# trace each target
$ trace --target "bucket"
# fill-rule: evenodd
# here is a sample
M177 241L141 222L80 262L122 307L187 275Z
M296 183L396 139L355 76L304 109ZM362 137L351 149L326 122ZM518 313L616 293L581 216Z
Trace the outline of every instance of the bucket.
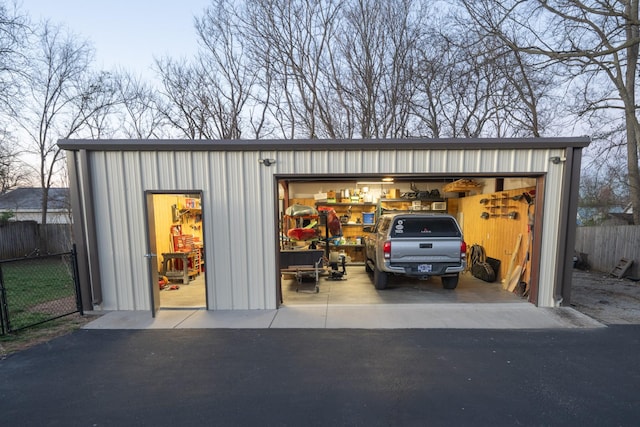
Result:
M363 224L367 224L369 225L374 224L374 213L363 213Z

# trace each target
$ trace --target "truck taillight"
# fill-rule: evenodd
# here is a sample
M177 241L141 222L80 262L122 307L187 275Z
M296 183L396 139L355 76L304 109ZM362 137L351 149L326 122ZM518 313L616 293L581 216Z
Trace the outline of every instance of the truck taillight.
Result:
M466 257L466 253L467 247L466 242L462 241L461 244L460 249L460 253L461 259L467 258Z
M383 247L383 254L385 259L390 259L391 249L391 242L389 241L385 241Z

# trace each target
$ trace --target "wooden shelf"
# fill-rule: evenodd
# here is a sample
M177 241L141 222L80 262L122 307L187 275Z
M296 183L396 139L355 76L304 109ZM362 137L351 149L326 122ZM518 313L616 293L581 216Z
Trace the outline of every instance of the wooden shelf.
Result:
M353 202L349 203L341 202L337 202L333 203L329 202L316 202L315 205L318 206L324 206L328 207L337 206L376 206L376 204L375 203L367 202Z
M379 203L388 202L405 202L410 203L414 201L420 201L439 202L443 202L447 200L444 198L418 198L408 199L410 198L391 199L381 198L380 200L379 198Z

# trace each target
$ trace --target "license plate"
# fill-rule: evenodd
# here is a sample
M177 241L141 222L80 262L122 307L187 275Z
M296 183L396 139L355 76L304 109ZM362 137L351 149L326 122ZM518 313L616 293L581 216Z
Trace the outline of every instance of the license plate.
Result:
M424 273L428 273L432 271L432 265L430 264L422 264L418 265L418 272Z

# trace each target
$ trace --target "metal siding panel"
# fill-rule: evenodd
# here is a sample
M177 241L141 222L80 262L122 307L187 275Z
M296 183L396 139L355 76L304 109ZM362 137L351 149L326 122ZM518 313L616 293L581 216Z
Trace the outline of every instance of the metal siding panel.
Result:
M563 154L562 150L496 150L483 151L439 150L396 151L392 150L352 151L244 152L144 152L110 153L92 152L93 184L96 190L96 211L100 249L101 279L105 285L103 309L148 309L149 303L147 270L139 267L145 262L139 259L146 247L144 208L144 190L180 190L199 189L203 191L204 231L209 307L215 309L275 308L276 251L274 174L308 174L413 173L502 173L507 172L544 173L549 167L549 157ZM540 287L540 305L552 305L554 261L557 250L556 239L559 223L561 165L553 165L546 179ZM275 158L278 162L269 168L257 162L257 158Z
M460 171L461 167L458 162L459 156L460 151L451 151L447 150L443 152L444 162L439 165L438 173L441 173L447 171Z
M292 173L300 173L307 174L313 172L314 166L320 167L324 170L326 166L319 164L319 159L315 158L314 157L315 152L304 153L302 152L293 153Z
M468 151L463 151L462 153L461 166L463 170L471 171L475 171L479 169L480 161L480 154L479 150L470 150Z
M330 172L332 168L332 166L329 160L328 152L323 151L321 152L315 151L311 153L311 157L310 162L307 169L307 173L311 173L316 174Z
M396 164L394 166L395 170L402 173L410 173L414 170L413 157L413 152L409 151L402 151L396 153L395 160Z
M159 187L159 174L157 156L157 152L139 152L141 176L142 177L141 184L143 190L157 190Z
M374 173L379 171L379 165L378 167L379 157L379 153L376 151L365 151L362 153L363 171L367 173Z
M112 259L113 245L112 239L109 202L105 196L109 191L107 180L108 175L106 157L105 153L101 152L89 152L90 169L92 172L92 185L94 189L94 203L96 224L99 224L96 230L96 237L99 249L97 255L100 268L100 277L103 285L102 294L103 299L102 304L102 309L107 310L118 310L117 299L118 288L116 285L115 272L115 264Z
M276 289L278 273L276 269L276 250L279 230L273 227L276 223L277 186L274 175L277 171L277 162L274 168L264 167L259 168L259 190L256 198L259 202L257 207L260 211L259 219L261 217L260 230L256 231L256 236L261 236L261 242L254 242L255 248L258 252L260 263L256 267L256 273L262 271L262 276L255 279L250 285L254 288L262 287L262 304L256 304L254 308L265 309L277 309ZM263 155L273 158L277 157L275 153L263 153Z
M533 171L542 171L546 172L548 169L550 164L549 159L551 156L549 150L532 150L531 169Z
M363 172L362 156L362 152L358 151L347 151L343 152L344 156L344 170L351 170L355 173L359 174Z
M188 190L195 189L194 182L194 174L195 172L193 166L192 152L174 152L175 170L175 179L176 185L175 189L184 190Z
M103 308L107 310L131 310L135 309L130 263L131 263L131 244L127 231L126 193L124 185L122 153L108 152L96 157L96 170L94 186L100 190L95 192L96 204L96 221L100 226L98 230L100 253L98 254L101 267L101 278L103 284L113 284L113 287L109 286L103 290Z
M443 170L442 165L446 163L446 157L444 151L434 151L430 153L429 172L433 173L437 173Z
M244 197L244 166L242 153L233 152L226 155L228 185L226 195L229 223L229 231L231 232L229 249L231 256L231 262L228 266L231 277L232 288L230 309L243 308L248 307L247 274L247 261L245 247L249 238L246 228L247 216L246 201Z
M423 151L415 151L412 155L411 160L412 170L417 171L423 171L428 172L429 160L429 155L428 157L429 152Z
M327 151L323 157L326 157L329 171L329 173L334 174L344 174L345 170L345 151ZM316 173L322 173L323 171L316 169Z
M129 265L131 270L129 275L133 301L133 310L151 310L151 303L149 289L150 278L148 272L148 259L143 256L147 250L147 232L148 226L145 214L145 196L142 190L142 170L140 166L140 156L138 152L125 152L124 157L124 186L128 189L133 189L137 191L124 191L126 201L125 205L127 212L127 235L130 248Z
M230 248L232 240L231 236L230 211L227 196L228 187L227 179L228 175L225 154L221 152L213 152L209 154L210 160L210 169L213 173L209 177L209 183L211 190L211 207L204 212L210 225L207 229L208 245L206 249L207 255L207 274L214 279L211 282L212 289L210 307L214 309L231 309L233 305L231 268L232 256Z
M382 174L388 173L392 173L396 172L396 152L391 150L381 150L378 155L379 155L378 165Z
M211 302L214 284L213 275L209 275L209 266L213 272L213 263L211 259L210 249L214 246L213 240L209 238L208 231L212 227L211 214L212 209L211 202L211 198L210 179L211 171L209 167L209 157L208 153L191 153L190 158L191 163L190 167L193 184L192 189L202 191L202 197L201 201L203 220L202 226L203 230L202 236L205 250L204 253L205 271L205 280L207 303L207 307L214 307Z
M246 230L245 234L246 238L242 241L238 241L242 246L243 257L237 259L239 269L243 271L244 275L243 281L235 285L244 288L245 301L243 301L242 306L249 309L257 309L264 308L264 290L262 283L267 279L264 275L264 262L265 254L261 252L263 245L259 241L262 237L262 229L265 228L261 195L262 188L260 184L262 176L262 170L271 168L257 162L257 153L250 152L245 154L241 160L243 173L242 177L244 182L240 194L245 215L242 224Z
M133 284L131 278L131 244L127 231L127 226L130 219L127 212L125 194L129 191L125 186L123 171L123 153L109 152L106 159L108 167L107 190L105 195L109 204L109 218L107 222L110 223L111 233L111 261L114 265L114 275L115 283L118 289L117 296L117 309L134 310L135 306L133 299Z

